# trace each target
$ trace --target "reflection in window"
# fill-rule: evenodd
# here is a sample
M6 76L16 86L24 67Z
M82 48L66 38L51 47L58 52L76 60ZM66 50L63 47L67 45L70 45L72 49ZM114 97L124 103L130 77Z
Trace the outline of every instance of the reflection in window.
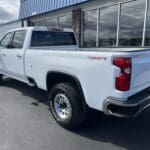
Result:
M100 19L99 36L99 46L116 46L117 29L118 12L118 5L114 5L114 6L107 7L103 9L100 9Z
M58 19L56 18L51 19L45 20L45 23L46 27L58 27Z
M135 1L127 3L123 3L121 6L121 10L120 27L120 32L119 39L120 37L119 44L121 46L141 46L142 42L143 28L144 23L144 19L145 1L143 0L138 0L136 1Z
M31 22L31 26L38 26L38 22L36 20L35 22Z
M96 9L94 10L86 11L84 17L84 47L96 47L96 41L97 25L98 13L98 9Z
M149 2L148 10L147 17L147 23L146 30L146 34L145 37L146 35L145 40L145 46L150 46L150 0Z
M57 46L72 45L76 45L76 41L73 33L71 32L57 32L41 31L33 31L31 43L31 47L35 47L48 46Z
M24 42L26 33L26 31L19 31L15 32L15 33L12 43L12 47L15 48L19 48L19 49L23 47Z
M45 20L41 20L39 21L38 22L38 26L45 26Z
M59 17L59 27L62 28L72 28L72 15L65 15L67 16Z
M11 42L13 37L13 33L9 33L5 35L0 44L0 46L7 48L7 47L11 45Z

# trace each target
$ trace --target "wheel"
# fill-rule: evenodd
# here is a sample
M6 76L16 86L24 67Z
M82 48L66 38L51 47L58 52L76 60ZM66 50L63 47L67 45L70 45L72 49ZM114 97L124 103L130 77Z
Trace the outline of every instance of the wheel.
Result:
M84 104L81 98L81 97L75 89L76 89L72 84L68 83L62 83L55 85L49 93L50 109L52 113L53 117L54 117L58 124L64 128L68 129L72 129L77 127L83 123L87 117L87 109L88 111L86 104Z

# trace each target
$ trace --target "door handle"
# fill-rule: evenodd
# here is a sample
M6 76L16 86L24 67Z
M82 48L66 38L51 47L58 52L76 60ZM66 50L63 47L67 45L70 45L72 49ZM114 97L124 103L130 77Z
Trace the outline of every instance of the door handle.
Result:
M21 59L23 57L21 55L17 55L17 58Z

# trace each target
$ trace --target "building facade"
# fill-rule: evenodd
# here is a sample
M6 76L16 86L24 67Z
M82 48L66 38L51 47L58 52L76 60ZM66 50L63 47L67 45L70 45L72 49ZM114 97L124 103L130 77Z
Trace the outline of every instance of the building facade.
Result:
M20 19L27 23L28 26L41 26L54 27L69 28L73 28L76 33L78 37L79 41L81 47L141 47L150 46L150 0L43 0L21 0Z
M14 21L3 24L0 25L0 40L2 38L4 34L10 30L15 28L22 27L22 22L19 20L15 20L17 21Z

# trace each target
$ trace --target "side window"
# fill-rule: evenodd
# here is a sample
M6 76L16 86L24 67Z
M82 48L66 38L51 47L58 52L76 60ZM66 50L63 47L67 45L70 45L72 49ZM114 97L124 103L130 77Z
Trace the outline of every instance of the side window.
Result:
M11 47L11 44L13 36L13 32L11 33L6 34L2 40L1 39L0 45L1 47L8 48L10 45Z
M14 37L12 43L12 47L15 48L19 49L23 48L25 38L26 32L27 31L16 31L14 35Z

